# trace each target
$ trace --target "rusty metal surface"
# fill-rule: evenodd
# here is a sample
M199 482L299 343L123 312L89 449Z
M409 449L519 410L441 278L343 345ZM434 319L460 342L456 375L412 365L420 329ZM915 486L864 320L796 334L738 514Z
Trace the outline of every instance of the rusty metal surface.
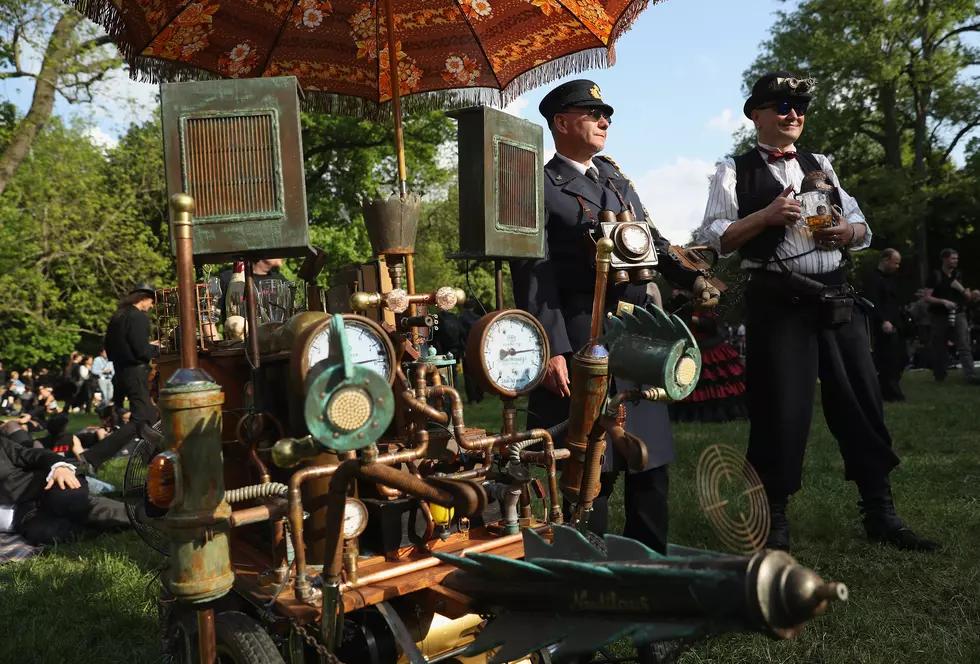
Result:
M459 192L459 223L460 255L469 258L543 258L544 244L543 130L539 125L487 107L475 107L449 112L458 122L458 153L469 157L460 161L458 172Z
M253 258L303 256L308 252L309 238L297 81L293 76L162 84L161 103L168 194L186 192L201 200L194 218L195 257L198 261L219 262L247 255Z
M608 357L591 351L601 350L601 346L589 346L574 355L571 363L570 380L572 386L569 425L566 438L566 446L570 451L570 457L563 469L561 480L561 490L566 499L574 503L578 502L584 473L586 466L586 454L588 437L603 407L608 389Z
M364 200L361 205L365 223L374 256L380 256L413 254L415 249L417 229L421 205L421 198L414 194L403 199L395 195L386 200L380 198Z

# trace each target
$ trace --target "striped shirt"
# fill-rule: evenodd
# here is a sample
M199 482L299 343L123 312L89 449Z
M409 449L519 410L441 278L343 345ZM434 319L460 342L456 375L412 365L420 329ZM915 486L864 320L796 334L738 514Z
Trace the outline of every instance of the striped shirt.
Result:
M710 185L709 196L703 221L698 233L699 240L720 251L721 238L730 225L738 219L738 203L736 193L736 172L734 160L730 158L719 163ZM843 262L843 252L839 250L825 250L817 249L811 233L803 224L786 227L785 240L778 245L776 254L790 270L804 274L820 274L830 272L840 267ZM844 217L851 223L865 223L867 231L863 239L850 247L851 252L870 247L872 232L856 200L843 190L829 160L823 155L815 154L815 158L832 183L839 189ZM782 159L768 165L769 170L782 187L792 186L798 194L805 174L798 159ZM774 260L766 265L745 258L741 263L742 269L755 269L765 267L772 271L780 271L779 265ZM760 149L764 158L769 157L761 148L776 149L760 144ZM722 254L726 257L732 254Z

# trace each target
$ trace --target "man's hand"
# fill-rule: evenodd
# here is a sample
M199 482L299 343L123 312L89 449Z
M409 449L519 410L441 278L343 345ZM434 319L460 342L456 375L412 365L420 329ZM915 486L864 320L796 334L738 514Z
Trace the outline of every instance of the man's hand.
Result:
M720 296L720 292L703 276L698 276L695 281L692 290L694 298L694 308L703 310L714 308L718 303Z
M891 322L885 320L882 324L882 328L883 332L891 334L894 329L894 327Z
M60 489L78 489L81 485L72 469L65 466L62 466L55 469L52 473L51 479L45 487L45 491L51 489L54 484L57 484Z
M789 226L798 222L802 217L800 201L789 196L793 193L793 188L791 184L768 206L764 209L764 218L766 225L773 226Z
M941 302L949 311L951 311L955 310L957 306L955 302L948 300L943 299Z
M832 216L837 223L835 226L814 231L813 236L814 240L819 248L825 250L838 250L850 244L856 236L856 233L849 222L835 210L832 210Z
M150 345L154 346L158 346L160 345L160 341L157 339L153 339L155 340L149 341Z
M556 355L549 360L542 383L547 389L560 396L566 397L570 397L569 379L566 361L563 355Z

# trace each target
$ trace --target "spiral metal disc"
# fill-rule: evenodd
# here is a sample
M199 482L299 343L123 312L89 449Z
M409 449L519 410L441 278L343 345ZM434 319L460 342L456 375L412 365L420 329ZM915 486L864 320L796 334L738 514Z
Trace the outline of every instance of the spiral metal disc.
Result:
M756 471L737 450L729 446L717 444L707 448L700 456L696 472L696 483L700 507L707 516L713 530L724 545L733 551L748 555L762 550L769 535L770 525L769 506L764 488Z

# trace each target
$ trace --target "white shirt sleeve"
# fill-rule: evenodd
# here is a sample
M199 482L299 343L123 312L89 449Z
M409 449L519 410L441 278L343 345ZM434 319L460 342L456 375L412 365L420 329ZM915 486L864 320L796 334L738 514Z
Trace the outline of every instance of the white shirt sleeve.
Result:
M849 247L850 251L857 251L870 247L872 238L872 230L859 206L858 202L843 189L830 161L823 155L816 155L816 157L821 167L831 180L833 185L837 187L841 197L843 216L851 223L864 223L867 229L863 240Z
M47 476L45 481L46 483L51 482L54 472L57 468L62 467L66 467L70 468L74 473L76 469L75 466L69 463L65 462L57 462L52 465L50 470Z
M734 160L730 158L718 163L716 171L710 183L708 200L702 224L698 232L699 241L704 242L720 253L721 249L721 239L727 228L738 219L738 204L735 191L736 185L736 174ZM730 254L720 254L724 258L730 256Z

